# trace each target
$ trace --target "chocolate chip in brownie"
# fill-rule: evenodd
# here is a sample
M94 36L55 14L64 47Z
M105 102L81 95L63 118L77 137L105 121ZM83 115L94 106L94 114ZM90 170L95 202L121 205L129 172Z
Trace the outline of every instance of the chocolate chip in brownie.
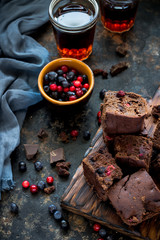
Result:
M50 152L50 163L53 167L57 162L59 162L65 161L64 149L63 148L60 148L56 149Z
M25 153L26 155L26 159L30 160L30 159L34 158L38 151L38 144L24 144Z
M129 67L129 63L127 62L121 62L117 64L112 66L110 70L110 73L112 77L115 76L125 70Z

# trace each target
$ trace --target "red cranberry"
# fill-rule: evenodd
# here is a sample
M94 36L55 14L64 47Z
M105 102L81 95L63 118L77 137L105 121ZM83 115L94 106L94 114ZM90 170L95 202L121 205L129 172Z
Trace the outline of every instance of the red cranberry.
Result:
M77 92L76 90L76 94L78 97L82 97L83 95L83 91L82 90L78 90Z
M77 99L78 98L74 95L70 96L69 97L69 101L73 101Z
M101 111L98 111L97 116L98 120L101 116Z
M74 89L76 90L75 91L81 90L81 88L79 87Z
M53 184L54 180L55 179L51 176L49 176L46 178L46 182L50 185Z
M93 226L93 230L97 232L99 232L100 228L101 230L101 225L97 223L96 222Z
M78 131L76 130L72 130L70 134L72 137L77 137L78 135Z
M61 86L57 86L57 90L58 92L62 92L63 91L63 87Z
M22 182L23 189L24 188L28 188L30 185L29 181L26 180Z
M121 90L117 93L117 97L124 97L125 96L125 92Z
M83 86L84 88L89 89L89 84L87 83L86 82Z
M31 185L30 188L31 193L37 193L38 191L38 187L35 185Z
M65 73L67 73L69 69L68 68L66 65L62 65L64 66L61 66L61 70Z
M70 89L70 91L74 92L76 88L74 87L76 86L71 86Z
M68 86L67 88L64 88L63 90L64 92L68 92L69 90Z
M55 84L51 84L50 87L51 92L52 91L56 91L57 89L57 85Z
M82 83L83 79L82 76L78 76L77 79L79 81Z
M76 87L80 87L81 86L81 82L77 80L75 81L74 82L74 86Z

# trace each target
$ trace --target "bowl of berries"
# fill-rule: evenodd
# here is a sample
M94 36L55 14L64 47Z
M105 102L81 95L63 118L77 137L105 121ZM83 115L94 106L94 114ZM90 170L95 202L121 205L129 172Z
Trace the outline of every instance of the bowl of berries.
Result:
M56 106L62 107L63 106L72 106L82 105L88 102L93 90L94 86L94 76L92 71L88 65L81 61L73 58L59 58L52 61L47 64L41 71L38 78L38 84L39 90L43 97L49 102Z

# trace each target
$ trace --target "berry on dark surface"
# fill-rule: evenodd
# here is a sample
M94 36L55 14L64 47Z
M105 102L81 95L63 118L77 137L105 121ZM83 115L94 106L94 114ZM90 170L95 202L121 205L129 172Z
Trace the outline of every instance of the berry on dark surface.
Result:
M71 96L69 96L69 101L73 101L77 99L77 97L73 95Z
M83 87L81 90L83 91L83 93L84 95L87 91L87 89Z
M70 133L71 136L73 137L77 137L79 133L78 132L77 130L72 130Z
M83 137L85 140L89 140L91 135L89 131L87 130L88 131L84 131L83 136Z
M58 210L54 212L53 215L54 219L57 221L61 221L62 219L62 215L61 211L58 211Z
M96 222L93 226L93 230L96 232L99 232L100 228L101 230L101 225L97 223Z
M44 190L44 189L46 186L45 182L41 180L41 182L40 180L37 184L38 189L43 190Z
M66 79L65 81L61 81L63 82L61 83L63 88L68 88L70 85L68 81Z
M36 172L37 171L39 171L43 169L43 166L41 162L40 161L36 161L34 164Z
M75 75L76 74L72 71L70 71L67 75L66 77L68 81L72 81L74 79Z
M50 85L50 90L53 91L57 91L57 85L53 83L53 84Z
M61 76L64 74L63 70L59 69L58 68L57 73L60 77Z
M46 179L46 182L50 185L52 185L54 181L54 178L52 176L48 176Z
M45 85L44 88L45 93L49 93L50 91L50 87L47 85Z
M21 172L25 172L27 169L26 163L24 161L20 161L18 165L19 165L19 171Z
M19 210L19 209L17 205L17 204L12 202L10 206L10 211L13 213L17 214Z
M30 186L30 192L33 193L33 194L38 192L38 187L37 186L33 184L33 185Z
M98 120L101 116L101 111L98 111L97 116Z
M100 99L102 99L103 100L105 95L105 91L106 92L108 91L106 89L102 89L99 94Z
M23 189L24 187L25 189L29 187L30 185L29 181L26 180L22 182Z
M53 204L51 204L48 208L50 214L53 214L56 210L57 212L57 207Z
M101 228L99 231L99 235L104 238L105 237L107 236L107 231L105 229Z
M74 82L74 86L76 87L80 87L81 86L81 82L77 80L75 81Z
M121 90L117 93L117 97L124 97L125 96L125 92Z
M83 76L82 74L83 82L86 83L88 82L88 76L84 74Z
M63 219L62 219L60 223L61 228L64 230L68 230L69 229L69 225L68 221L67 221Z
M51 81L56 81L58 76L58 74L56 72L52 71L47 74L48 75L48 79Z
M87 83L86 82L83 86L84 88L89 89L89 84Z
M62 77L64 76L59 76L58 79L58 83L60 84L64 81L66 81L66 78Z
M68 68L66 65L62 65L64 66L61 66L61 70L65 73L67 73L69 69Z

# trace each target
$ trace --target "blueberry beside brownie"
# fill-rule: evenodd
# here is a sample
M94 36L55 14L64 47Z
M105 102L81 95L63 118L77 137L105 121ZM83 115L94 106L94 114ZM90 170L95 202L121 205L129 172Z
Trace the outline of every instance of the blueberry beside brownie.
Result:
M83 159L83 163L84 175L88 183L95 189L96 193L98 196L102 201L106 201L108 198L108 189L110 188L114 181L122 178L122 172L111 155L108 151L107 147L103 147L101 148L95 152L90 154L85 158Z

